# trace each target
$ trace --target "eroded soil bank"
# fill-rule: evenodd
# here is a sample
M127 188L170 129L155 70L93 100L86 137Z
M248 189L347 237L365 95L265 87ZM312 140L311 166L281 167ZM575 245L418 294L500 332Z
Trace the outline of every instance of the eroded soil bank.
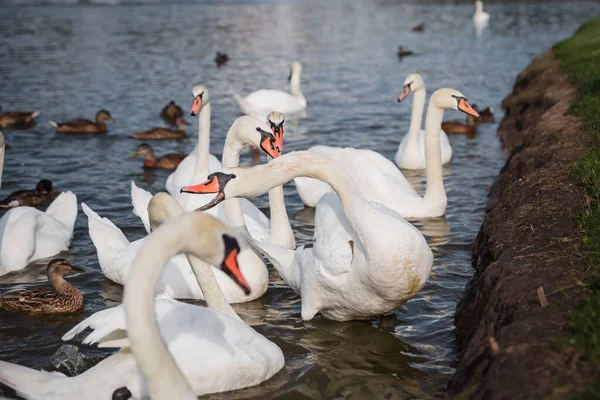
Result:
M587 270L587 254L581 250L580 228L574 217L586 206L586 190L574 170L575 161L591 149L592 135L584 130L580 119L568 112L577 95L577 89L560 70L558 61L551 50L536 58L518 77L512 93L502 102L506 114L497 133L510 157L492 186L484 222L474 243L472 259L475 273L457 307L456 323L460 357L456 373L448 387L447 397L461 399L519 399L566 398L599 376L596 367L585 359L580 351L568 343L567 320L569 312L582 300ZM537 288L543 288L549 305L542 307Z

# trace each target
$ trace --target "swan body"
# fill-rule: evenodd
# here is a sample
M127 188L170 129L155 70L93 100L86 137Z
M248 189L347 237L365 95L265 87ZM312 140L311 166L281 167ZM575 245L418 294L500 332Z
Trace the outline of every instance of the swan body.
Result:
M310 320L319 312L328 318L341 321L370 318L390 312L417 293L427 280L433 263L433 256L422 234L397 213L379 204L367 200L358 186L340 165L317 152L305 151L288 153L264 165L246 169L234 168L228 169L222 174L230 176L225 186L219 189L225 198L258 196L274 186L280 185L298 176L306 176L324 181L331 185L336 193L326 193L318 203L315 216L315 228L313 248L301 247L294 250L249 239L272 263L281 276L302 298L302 320ZM191 193L204 190L202 184L187 187L182 189Z
M418 74L411 74L405 79L403 92L397 100L402 101L411 93L413 93L413 104L410 124L408 133L403 138L395 155L394 160L397 166L404 169L409 169L413 170L426 168L425 149L425 132L421 127L423 110L425 106L426 92L424 81L422 77ZM452 148L445 132L440 131L440 141L442 164L446 164L450 162L452 157Z
M302 67L300 63L296 61L291 64L291 72L290 76L291 88L291 93L278 90L262 89L252 92L243 98L236 94L235 98L238 103L243 114L252 115L264 121L265 116L271 111L276 110L285 114L295 114L304 110L307 104L306 100L300 89L300 78Z
M476 25L484 26L485 25L489 22L490 14L484 11L483 10L483 4L481 0L477 0L476 2L475 0L475 12L473 16L473 19Z
M133 398L172 399L194 399L200 395L237 389L258 384L272 376L284 366L284 360L281 349L241 321L219 292L210 269L205 269L202 265L215 264L227 269L244 286L243 276L232 265L238 246L236 241L228 235L223 224L204 213L190 213L173 219L152 233L138 255L125 291L124 305L95 313L64 335L63 340L69 340L87 328L92 328L92 333L85 338L84 343L98 343L100 347L115 347L123 349L77 377L68 378L61 374L35 370L0 361L0 381L12 387L24 398L54 400L68 398L105 399L112 398L114 391L125 387ZM179 302L164 296L154 299L154 286L160 275L160 267L182 251L191 253L199 283L211 297L207 301L211 309Z
M0 220L0 275L25 268L30 262L40 259L53 256L60 252L68 249L73 232L77 211L77 200L75 194L69 191L60 194L50 205L45 212L32 207L19 207L10 209Z

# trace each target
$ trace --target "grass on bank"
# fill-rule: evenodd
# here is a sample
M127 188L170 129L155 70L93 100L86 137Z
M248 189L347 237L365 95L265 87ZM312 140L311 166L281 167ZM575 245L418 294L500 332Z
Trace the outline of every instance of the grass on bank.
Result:
M596 139L593 150L577 162L576 170L582 181L589 188L590 204L577 218L584 231L582 242L584 249L590 252L591 276L587 283L588 291L583 301L571 314L569 320L569 327L572 334L572 343L581 348L587 357L600 362L600 17L585 24L570 38L555 45L554 50L561 64L562 69L579 88L578 98L570 110L582 119L585 130L593 133ZM600 381L574 398L579 400L600 398Z

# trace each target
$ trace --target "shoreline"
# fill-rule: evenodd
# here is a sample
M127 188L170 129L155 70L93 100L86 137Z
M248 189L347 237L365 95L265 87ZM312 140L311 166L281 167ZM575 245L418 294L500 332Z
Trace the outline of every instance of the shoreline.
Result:
M572 328L568 319L585 297L586 281L590 274L589 253L582 248L583 228L578 224L577 216L589 206L588 190L575 170L575 164L594 147L594 132L585 125L580 117L570 111L579 96L579 89L563 71L556 53L552 48L536 58L518 77L512 91L502 103L505 114L497 133L509 157L491 187L483 223L473 245L472 262L475 272L458 304L455 319L459 357L454 376L448 386L446 396L455 399L510 399L567 398L599 379L597 364L571 340Z

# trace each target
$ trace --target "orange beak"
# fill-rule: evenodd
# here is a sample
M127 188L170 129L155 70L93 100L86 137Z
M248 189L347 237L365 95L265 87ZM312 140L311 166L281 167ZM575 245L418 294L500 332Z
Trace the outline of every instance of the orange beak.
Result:
M463 112L467 114L471 115L475 117L479 117L479 113L469 105L466 99L462 98L459 102L458 105L458 109Z
M411 92L411 90L410 85L405 85L403 89L403 91L398 98L398 102L400 102L404 100Z
M275 147L280 153L283 152L284 147L283 142L283 138L284 130L282 125L278 126L273 126L272 129L273 133L275 137L275 144L274 142Z
M209 179L199 184L186 186L181 188L180 192L183 193L205 194L218 193L220 190L219 183L218 179L215 179L215 176L210 176Z
M274 158L274 159L279 157L280 156L280 152L277 147L275 141L274 143L271 137L266 137L260 144L260 148L267 153L270 157Z
M240 286L246 295L250 294L251 288L242 274L237 261L237 257L239 253L239 248L233 248L226 257L222 264L222 270L233 280Z
M190 116L194 116L197 115L202 107L203 103L201 96L198 96L194 97L190 113L192 115Z

